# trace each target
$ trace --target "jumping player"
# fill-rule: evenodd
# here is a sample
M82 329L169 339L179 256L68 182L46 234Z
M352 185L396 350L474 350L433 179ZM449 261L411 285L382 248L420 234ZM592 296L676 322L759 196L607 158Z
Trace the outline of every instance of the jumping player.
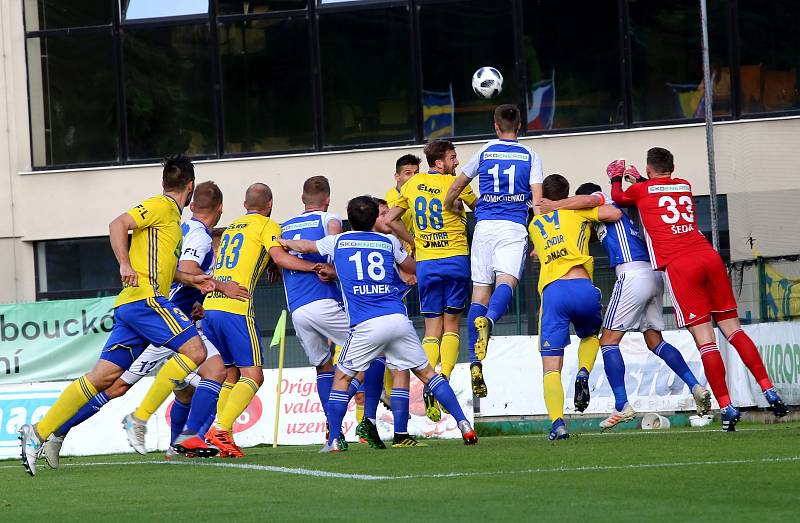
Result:
M625 160L617 160L608 165L607 172L612 184L612 197L619 206L637 206L642 221L653 269L663 271L673 302L678 326L687 328L694 338L700 352L706 376L721 409L722 427L724 431L733 432L740 417L739 410L732 404L725 379L725 368L718 348L712 323L713 319L758 382L773 413L780 418L788 413L786 406L775 390L756 347L751 338L742 330L738 317L737 305L723 261L695 225L694 202L690 183L683 179L672 177L674 170L673 155L667 149L656 147L647 151L646 181L632 165L626 170ZM623 191L622 180L625 173L638 181Z

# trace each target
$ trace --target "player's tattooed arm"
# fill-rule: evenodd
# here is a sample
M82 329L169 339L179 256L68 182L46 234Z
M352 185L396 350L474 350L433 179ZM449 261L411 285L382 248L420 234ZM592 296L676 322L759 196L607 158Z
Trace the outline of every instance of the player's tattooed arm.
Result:
M306 272L315 272L320 264L314 263L289 254L284 248L275 246L269 249L269 254L272 260L280 267L284 269ZM306 245L300 247L311 248L314 250L303 250L290 247L289 248L298 252L303 252L308 253L317 251L315 242L307 240L281 240L278 241L283 245L284 241L290 243L302 243L307 242L311 244L310 246Z
M576 210L591 209L600 206L604 204L604 199L598 195L594 194L592 195L578 195L559 200L550 200L543 197L540 201L540 208L543 213L546 213L561 209L568 210Z
M138 287L138 275L132 267L129 256L128 231L136 229L137 225L133 217L127 213L123 213L113 220L109 225L109 233L111 246L120 267L120 275L123 285L127 287Z
M471 179L462 173L462 174L457 175L447 192L444 204L446 209L454 212L454 203L459 197L464 188L470 183Z

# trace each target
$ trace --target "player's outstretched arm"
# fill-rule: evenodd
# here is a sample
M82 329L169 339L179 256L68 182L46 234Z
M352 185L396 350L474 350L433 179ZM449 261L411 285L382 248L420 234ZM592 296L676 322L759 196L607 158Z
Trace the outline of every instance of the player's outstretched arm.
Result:
M386 216L386 222L394 235L409 245L414 246L414 240L402 222L402 217L406 211L404 208L397 206L390 208Z
M455 202L459 197L466 186L470 183L471 179L462 173L462 174L457 175L447 192L444 204L446 209L453 211Z
M246 287L241 286L238 282L232 281L220 281L212 278L213 286L213 290L222 292L226 297L240 301L245 301L250 298L250 294Z
M306 272L316 272L320 264L311 262L289 254L283 247L274 246L269 249L269 254L273 261L280 267L284 269ZM311 246L307 245L299 247L305 247L306 251L290 246L286 248L299 252L309 253L318 252L316 248L316 243L309 240L279 240L279 244L285 242L292 244L298 243L300 244L307 243Z
M561 209L568 210L578 210L591 209L605 204L604 198L596 194L590 195L578 195L559 200L551 200L543 198L540 201L541 212L546 213Z
M199 289L204 293L207 293L215 290L215 283L211 276L204 273L198 274L194 274L183 272L177 269L173 280L188 286L192 286Z
M284 249L302 253L318 253L316 242L311 240L293 240L278 238L277 241ZM270 255L272 258L272 249L270 249Z
M632 171L626 168L625 159L620 159L612 162L607 166L607 174L611 183L611 196L613 201L618 205L622 207L631 207L636 205L637 199L634 197L636 193L635 185L632 186L625 192L622 187L622 182L624 175L633 176L633 173L638 174L634 167Z
M622 211L618 208L612 205L601 205L598 210L598 217L600 221L612 223L620 220L622 216Z
M137 228L137 223L130 214L126 212L120 215L109 224L109 233L111 246L120 267L120 274L122 282L126 286L138 287L138 275L132 267L130 261L128 247L128 231L133 230Z
M402 263L398 264L398 267L404 272L409 275L416 275L416 262L412 256L407 256Z

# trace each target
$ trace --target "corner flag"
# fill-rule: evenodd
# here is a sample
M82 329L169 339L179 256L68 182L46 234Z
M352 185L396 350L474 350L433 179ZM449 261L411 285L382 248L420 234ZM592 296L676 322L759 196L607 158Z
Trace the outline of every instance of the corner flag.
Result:
M283 310L275 327L273 337L269 347L280 345L279 355L276 394L275 420L273 438L273 447L277 447L278 443L279 422L281 398L282 372L284 364L285 340L286 323L287 311Z
M275 327L273 337L270 343L270 347L272 347L280 344L281 340L285 337L286 323L287 312L284 309L281 314Z

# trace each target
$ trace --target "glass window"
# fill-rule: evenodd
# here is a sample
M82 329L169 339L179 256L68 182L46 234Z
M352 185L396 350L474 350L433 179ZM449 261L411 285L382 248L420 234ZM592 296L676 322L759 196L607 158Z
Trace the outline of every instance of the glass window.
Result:
M617 28L619 15L616 0L589 0L565 2L561 0L531 0L524 3L524 48L527 66L527 90L525 94L528 115L527 126L529 131L594 126L605 126L623 123L624 117L620 70L620 53ZM597 27L603 27L604 38L597 38Z
M630 19L630 41L632 57L633 119L639 122L643 121L700 118L704 117L704 96L699 3L695 0L628 0ZM709 12L708 21L710 62L712 73L714 115L730 115L730 69L728 61L727 13L725 0L709 0L708 5Z
M119 267L114 256L108 237L44 241L36 242L36 250L38 299L48 299L90 297L115 294L121 290Z
M216 153L216 135L214 123L209 41L209 29L207 25L182 25L153 28L130 28L125 30L123 41L129 156L133 159L156 159L172 154L208 155Z
M415 135L414 80L410 49L410 25L407 7L377 9L320 14L319 33L324 119L324 145L342 145L413 140Z
M46 30L111 24L112 18L112 0L25 0L25 23L27 31L41 31Z
M421 6L420 13L424 126L426 138L493 134L492 118L494 106L504 103L517 103L519 99L515 74L514 31L511 0L490 2L471 0ZM489 100L479 98L473 91L471 80L474 72L485 65L497 68L504 77L503 92L498 96ZM452 116L448 119L439 116L443 111L446 115L449 108Z
M797 27L800 16L800 2L793 0L773 0L769 2L749 0L738 0L741 102L742 113L754 113L800 109L800 94L798 90L798 70L800 66L800 33Z
M218 0L217 5L217 11L218 15L253 14L284 10L299 9L307 8L308 0Z
M117 91L114 67L113 47L111 34L107 33L72 36L50 36L38 38L29 38L27 42L31 132L33 152L33 165L37 167L52 165L110 162L118 159L118 130Z
M727 261L730 257L730 245L727 196L724 194L717 194L717 203L720 252L721 256ZM711 214L710 203L710 196L706 195L694 196L695 204L695 214L698 227L710 243L712 240Z
M304 18L276 19L221 24L218 30L223 92L225 153L280 151L313 147L314 137L313 93L311 78L308 21Z
M168 1L158 0L126 0L126 5L124 11L124 20L128 21L133 20L137 20L198 15L208 14L208 0L172 0Z

